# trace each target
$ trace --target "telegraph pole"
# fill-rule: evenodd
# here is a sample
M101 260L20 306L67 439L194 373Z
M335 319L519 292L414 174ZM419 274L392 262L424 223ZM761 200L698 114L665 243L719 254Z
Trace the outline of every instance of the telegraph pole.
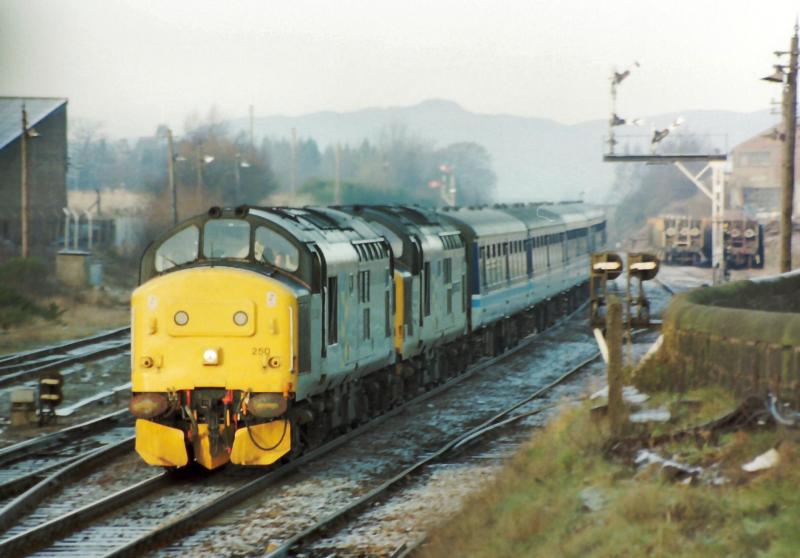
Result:
M781 231L780 267L781 272L789 272L792 268L792 218L794 195L795 163L797 90L798 36L798 26L796 22L789 50L790 60L783 100L783 116L785 133L783 171L782 176Z
M28 134L27 117L27 112L23 103L21 116L22 120L21 151L21 258L27 258L29 250L28 247L28 173L27 150L27 138Z
M175 179L174 166L175 159L174 150L173 137L171 129L167 128L166 135L167 133L168 161L168 175L169 187L171 195L171 207L173 224L177 224L178 220L177 203L177 195Z
M296 152L297 146L297 133L296 128L292 127L291 148L291 158L290 181L290 187L292 198L294 198L296 191L296 164L297 156Z
M335 171L334 194L334 205L341 205L341 144L337 143L335 151Z
M242 163L241 155L238 152L235 156L235 194L234 192L235 199L234 201L237 206L240 202L241 180L240 167Z
M251 104L249 107L249 125L250 145L251 153L255 153L254 134L254 106Z

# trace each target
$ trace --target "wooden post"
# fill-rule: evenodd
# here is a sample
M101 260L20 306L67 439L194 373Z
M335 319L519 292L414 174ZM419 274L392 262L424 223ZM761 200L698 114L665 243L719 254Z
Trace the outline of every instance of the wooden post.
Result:
M174 150L173 137L171 129L167 128L166 135L167 133L168 161L168 180L171 199L171 212L173 225L177 224L178 220L177 203L177 195L174 168L175 157ZM98 203L98 214L99 212L99 201Z
M341 144L337 143L335 150L335 171L334 194L334 205L341 205Z
M620 436L623 430L626 414L622 397L622 306L618 296L612 295L608 298L606 322L606 338L608 349L607 376L608 388L608 413L612 436Z
M798 31L796 25L795 32L790 43L790 60L786 86L784 90L783 109L784 128L785 134L782 173L780 246L780 271L784 273L792 270L792 255L791 251L792 237L792 216L794 197L796 126L797 81L798 41Z
M28 184L28 179L27 142L28 136L27 115L25 107L23 104L22 111L21 157L21 258L27 258L29 254L28 221L28 207L29 203Z

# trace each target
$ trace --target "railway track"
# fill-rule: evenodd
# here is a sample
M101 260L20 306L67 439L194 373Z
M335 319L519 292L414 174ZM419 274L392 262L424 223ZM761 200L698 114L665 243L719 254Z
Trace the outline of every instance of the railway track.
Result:
M442 393L475 374L522 350L536 339L533 335L499 356L479 362L463 374L369 422L294 460L271 470L228 468L216 473L202 474L202 482L186 482L182 475L159 474L125 486L103 498L80 507L73 506L62 514L24 529L16 528L0 543L0 554L14 554L40 548L37 555L138 556L145 550L165 544L182 534L194 530L201 523L232 509L238 504L333 451L409 408Z
M670 284L657 277L652 280L666 291L669 295L674 296L676 293L675 289Z
M352 503L343 507L290 538L266 554L267 558L287 558L291 556L308 555L310 548L324 536L329 535L331 531L344 529L349 522L378 501L388 496L431 465L441 460L446 456L483 436L496 431L513 423L543 411L547 407L540 407L526 411L520 410L533 402L540 399L556 387L562 384L599 359L601 353L597 352L569 370L550 383L493 415L476 426L465 430L434 451Z
M11 354L0 357L0 387L5 386L34 378L49 371L58 370L77 364L94 360L107 356L121 353L128 350L130 342L129 335L130 327L123 327L88 337L39 349Z
M151 468L114 486L115 490L105 490L102 496L79 505L69 504L59 513L50 512L36 521L17 525L0 542L0 555L15 555L39 549L37 555L138 556L147 551L161 547L197 530L199 526L239 507L245 501L271 487L275 490L283 478L301 472L321 458L390 419L404 413L413 405L417 405L452 388L477 372L497 365L537 340L537 336L526 339L502 355L479 362L462 375L366 424L293 461L270 470L236 469L228 468L216 473L200 473L189 471L182 474L153 473ZM524 400L519 401L450 440L436 451L387 480L381 482L361 499L329 515L317 525L296 531L297 535L280 546L289 555L312 544L324 529L356 516L372 502L379 501L416 474L448 455L492 432L541 412L545 408L524 409L596 360L599 354L594 352L569 370ZM411 547L397 548L397 556L403 556ZM167 554L172 555L175 547L168 547ZM177 554L185 550L179 545Z
M17 496L55 472L56 470L82 458L87 453L117 442L128 432L132 432L131 417L127 410L120 410L58 431L40 436L0 449L0 499L6 499Z

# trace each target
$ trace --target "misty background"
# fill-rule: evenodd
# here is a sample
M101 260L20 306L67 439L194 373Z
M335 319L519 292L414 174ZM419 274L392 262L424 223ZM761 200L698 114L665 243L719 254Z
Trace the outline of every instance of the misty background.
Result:
M290 189L292 133L296 134L295 193L315 193L310 201L325 202L335 171L334 151L339 144L341 175L353 196L363 196L362 187L382 192L389 201L403 201L409 187L415 200L435 203L437 193L425 191L443 163L455 167L460 202L574 199L605 202L621 198L620 171L601 161L609 109L609 75L636 60L642 63L620 89L619 112L624 118L644 117L646 126L622 131L646 136L682 115L687 122L680 132L714 137L714 148L727 149L778 121L768 108L776 89L758 81L774 63L773 49L785 48L797 6L784 0L770 3L770 10L745 1L672 3L619 0L604 3L539 1L502 3L441 1L394 4L375 2L205 2L0 0L0 66L3 94L70 98L70 188L116 187L157 192L165 183L164 125L174 130L183 162L176 166L180 185L202 197L204 188L224 202L242 158L248 166L239 170L240 190L253 202ZM197 160L212 155L215 161L197 172ZM255 114L252 139L248 115L251 105Z

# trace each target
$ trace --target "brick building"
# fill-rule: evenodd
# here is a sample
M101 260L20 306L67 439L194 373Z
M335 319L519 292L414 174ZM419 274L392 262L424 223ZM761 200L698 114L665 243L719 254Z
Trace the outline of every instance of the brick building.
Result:
M776 216L780 209L781 182L783 155L783 143L779 138L778 134L782 133L782 126L769 129L737 145L732 151L732 170L727 183L731 208L743 209L753 215L757 214L765 217ZM795 214L798 214L798 200L800 196L795 196ZM795 160L797 166L798 160L796 151ZM797 144L800 148L800 137Z
M36 98L0 97L0 262L21 252L21 185L22 157L21 148L23 103L27 114L28 127L34 129L36 133L29 133L27 141L28 197L29 202L28 221L30 255L46 259L57 249L56 242L60 235L63 222L62 210L67 204L66 180L67 160L67 100L58 98Z

